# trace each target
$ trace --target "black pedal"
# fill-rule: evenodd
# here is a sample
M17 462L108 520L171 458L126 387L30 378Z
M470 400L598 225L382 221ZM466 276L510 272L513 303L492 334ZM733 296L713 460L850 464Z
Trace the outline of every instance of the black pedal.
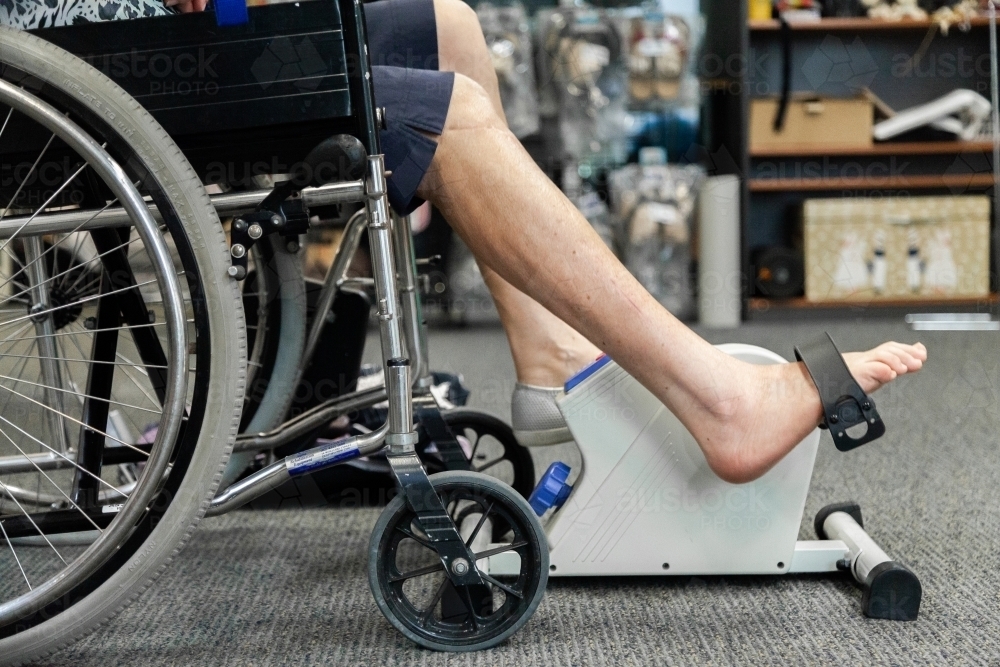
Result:
M802 347L795 347L795 358L804 363L819 393L824 412L824 421L822 427L829 428L835 444L840 451L847 451L872 441L884 435L886 429L872 399L864 392L848 369L841 354L828 333L823 338ZM851 430L861 425L866 425L864 433L850 433Z

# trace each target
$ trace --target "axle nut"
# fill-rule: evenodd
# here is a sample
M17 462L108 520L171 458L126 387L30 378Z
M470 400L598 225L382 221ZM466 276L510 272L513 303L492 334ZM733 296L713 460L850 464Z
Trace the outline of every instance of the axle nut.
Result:
M461 576L466 575L469 571L469 563L466 559L462 558L457 558L452 562L451 569L454 574Z

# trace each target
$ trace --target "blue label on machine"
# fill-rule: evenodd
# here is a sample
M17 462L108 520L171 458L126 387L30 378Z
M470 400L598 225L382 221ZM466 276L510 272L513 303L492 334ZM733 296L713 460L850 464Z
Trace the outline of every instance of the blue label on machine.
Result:
M341 462L360 457L360 452L353 438L345 440L336 440L326 444L289 457L286 461L286 469L291 476L297 476L334 465Z
M602 355L593 362L568 380L566 382L564 386L564 392L568 393L570 391L610 362L611 358L606 355Z

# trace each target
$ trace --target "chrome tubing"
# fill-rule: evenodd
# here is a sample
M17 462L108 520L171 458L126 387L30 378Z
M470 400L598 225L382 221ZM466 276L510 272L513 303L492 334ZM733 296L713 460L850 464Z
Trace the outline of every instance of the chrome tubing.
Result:
M97 211L87 210L77 210L38 215L32 220L30 215L6 216L0 223L0 239L11 238L30 219L30 227L34 235L66 233L127 225L133 223L127 210L116 206ZM364 184L361 180L330 184L314 188L306 188L301 191L301 196L307 206L319 206L363 201L364 195ZM268 189L246 192L228 193L209 196L220 217L226 217L253 211L270 192ZM156 221L163 222L155 205L149 204L145 207Z
M350 218L347 224L332 266L328 271L318 300L314 318L309 331L303 355L303 366L307 365L312 357L326 321L326 315L330 310L339 289L345 285L350 264L360 244L361 238L367 226L368 222L365 209L361 209Z
M410 379L410 362L405 356L398 298L396 269L386 190L384 158L381 154L368 157L368 174L366 180L366 208L369 220L368 228L376 295L387 394L390 407L388 421L389 430L386 440L392 455L413 452L418 438L414 428Z
M342 415L372 406L386 400L385 386L378 386L331 399L285 422L270 432L255 434L243 434L237 437L233 451L246 451L251 450L262 451L274 449L327 424Z
M427 388L433 384L428 365L428 351L425 325L417 287L417 277L416 260L412 237L411 217L392 214L392 225L396 254L397 270L404 331L412 372L414 387Z
M218 516L238 508L276 488L294 477L330 467L363 456L370 455L382 449L389 427L387 423L375 431L316 447L278 461L234 484L218 495L211 502L205 516Z

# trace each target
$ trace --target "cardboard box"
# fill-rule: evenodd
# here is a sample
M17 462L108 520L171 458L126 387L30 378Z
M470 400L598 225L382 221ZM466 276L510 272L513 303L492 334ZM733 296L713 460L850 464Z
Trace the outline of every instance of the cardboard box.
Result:
M855 98L825 98L793 96L789 102L783 127L779 133L774 130L774 122L780 101L775 98L762 98L750 100L750 154L797 147L836 147L867 148L872 146L873 104L869 98L862 96Z
M933 300L986 297L989 293L990 201L987 196L932 196L928 197L814 199L804 202L804 225L806 298L811 301Z

